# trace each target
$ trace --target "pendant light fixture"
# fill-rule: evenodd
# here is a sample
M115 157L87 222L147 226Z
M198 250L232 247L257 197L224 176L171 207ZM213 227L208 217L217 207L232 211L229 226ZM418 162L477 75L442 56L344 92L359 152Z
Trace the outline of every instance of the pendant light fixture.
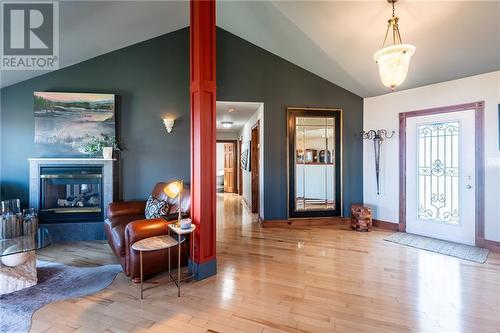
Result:
M373 55L374 59L378 65L379 73L382 83L393 90L402 83L404 82L408 71L410 60L416 49L412 44L403 44L401 38L400 31L398 25L399 18L395 14L395 3L399 0L387 0L388 3L392 4L392 17L388 20L388 24L382 48ZM392 31L392 45L386 47L387 38L391 29Z

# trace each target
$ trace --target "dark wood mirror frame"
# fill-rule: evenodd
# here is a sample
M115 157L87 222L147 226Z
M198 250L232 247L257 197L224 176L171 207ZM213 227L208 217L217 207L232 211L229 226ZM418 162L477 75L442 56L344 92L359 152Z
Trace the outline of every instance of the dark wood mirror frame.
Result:
M287 108L287 174L288 182L287 186L288 204L288 219L337 217L341 216L343 207L342 196L342 109L303 108ZM295 121L296 117L333 117L335 126L335 154L334 159L336 167L335 170L335 177L338 181L335 184L335 209L323 210L311 210L297 211L295 208L295 157L296 153L295 140Z

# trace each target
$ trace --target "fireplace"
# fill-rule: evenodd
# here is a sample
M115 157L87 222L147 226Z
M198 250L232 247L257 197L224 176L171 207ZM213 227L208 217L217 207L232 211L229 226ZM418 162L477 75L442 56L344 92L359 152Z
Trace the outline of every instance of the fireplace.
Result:
M119 200L118 161L113 159L93 158L29 158L30 167L29 194L30 201L29 206L39 210L40 223L48 229L54 241L80 241L105 239L104 228L104 221L107 217L107 207L111 202Z
M40 169L40 189L39 212L41 223L84 222L103 222L102 174L102 166L42 166Z

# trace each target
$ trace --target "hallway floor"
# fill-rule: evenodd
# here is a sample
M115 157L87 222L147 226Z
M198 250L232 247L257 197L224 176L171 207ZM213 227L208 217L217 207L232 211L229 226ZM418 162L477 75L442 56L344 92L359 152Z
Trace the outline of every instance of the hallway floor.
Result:
M367 233L358 233L341 226L328 226L287 229L259 227L256 215L251 215L248 208L235 194L217 194L217 241L218 275L206 280L182 284L182 298L176 298L176 288L173 284L166 285L167 277L162 274L146 285L145 300L139 301L139 286L133 285L121 272L109 287L97 294L47 305L35 313L31 332L260 332L496 332L500 331L500 254L491 254L486 264L477 264L383 241L388 232L377 230ZM39 252L40 258L79 266L90 266L116 262L107 244L102 242L79 242L54 245Z

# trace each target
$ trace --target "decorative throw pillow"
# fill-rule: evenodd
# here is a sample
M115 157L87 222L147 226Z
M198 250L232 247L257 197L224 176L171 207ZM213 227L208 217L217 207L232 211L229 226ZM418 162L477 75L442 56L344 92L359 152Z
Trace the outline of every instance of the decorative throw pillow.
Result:
M147 201L145 209L145 215L146 219L148 219L159 218L168 214L169 206L167 202L162 200L160 200L150 195Z

